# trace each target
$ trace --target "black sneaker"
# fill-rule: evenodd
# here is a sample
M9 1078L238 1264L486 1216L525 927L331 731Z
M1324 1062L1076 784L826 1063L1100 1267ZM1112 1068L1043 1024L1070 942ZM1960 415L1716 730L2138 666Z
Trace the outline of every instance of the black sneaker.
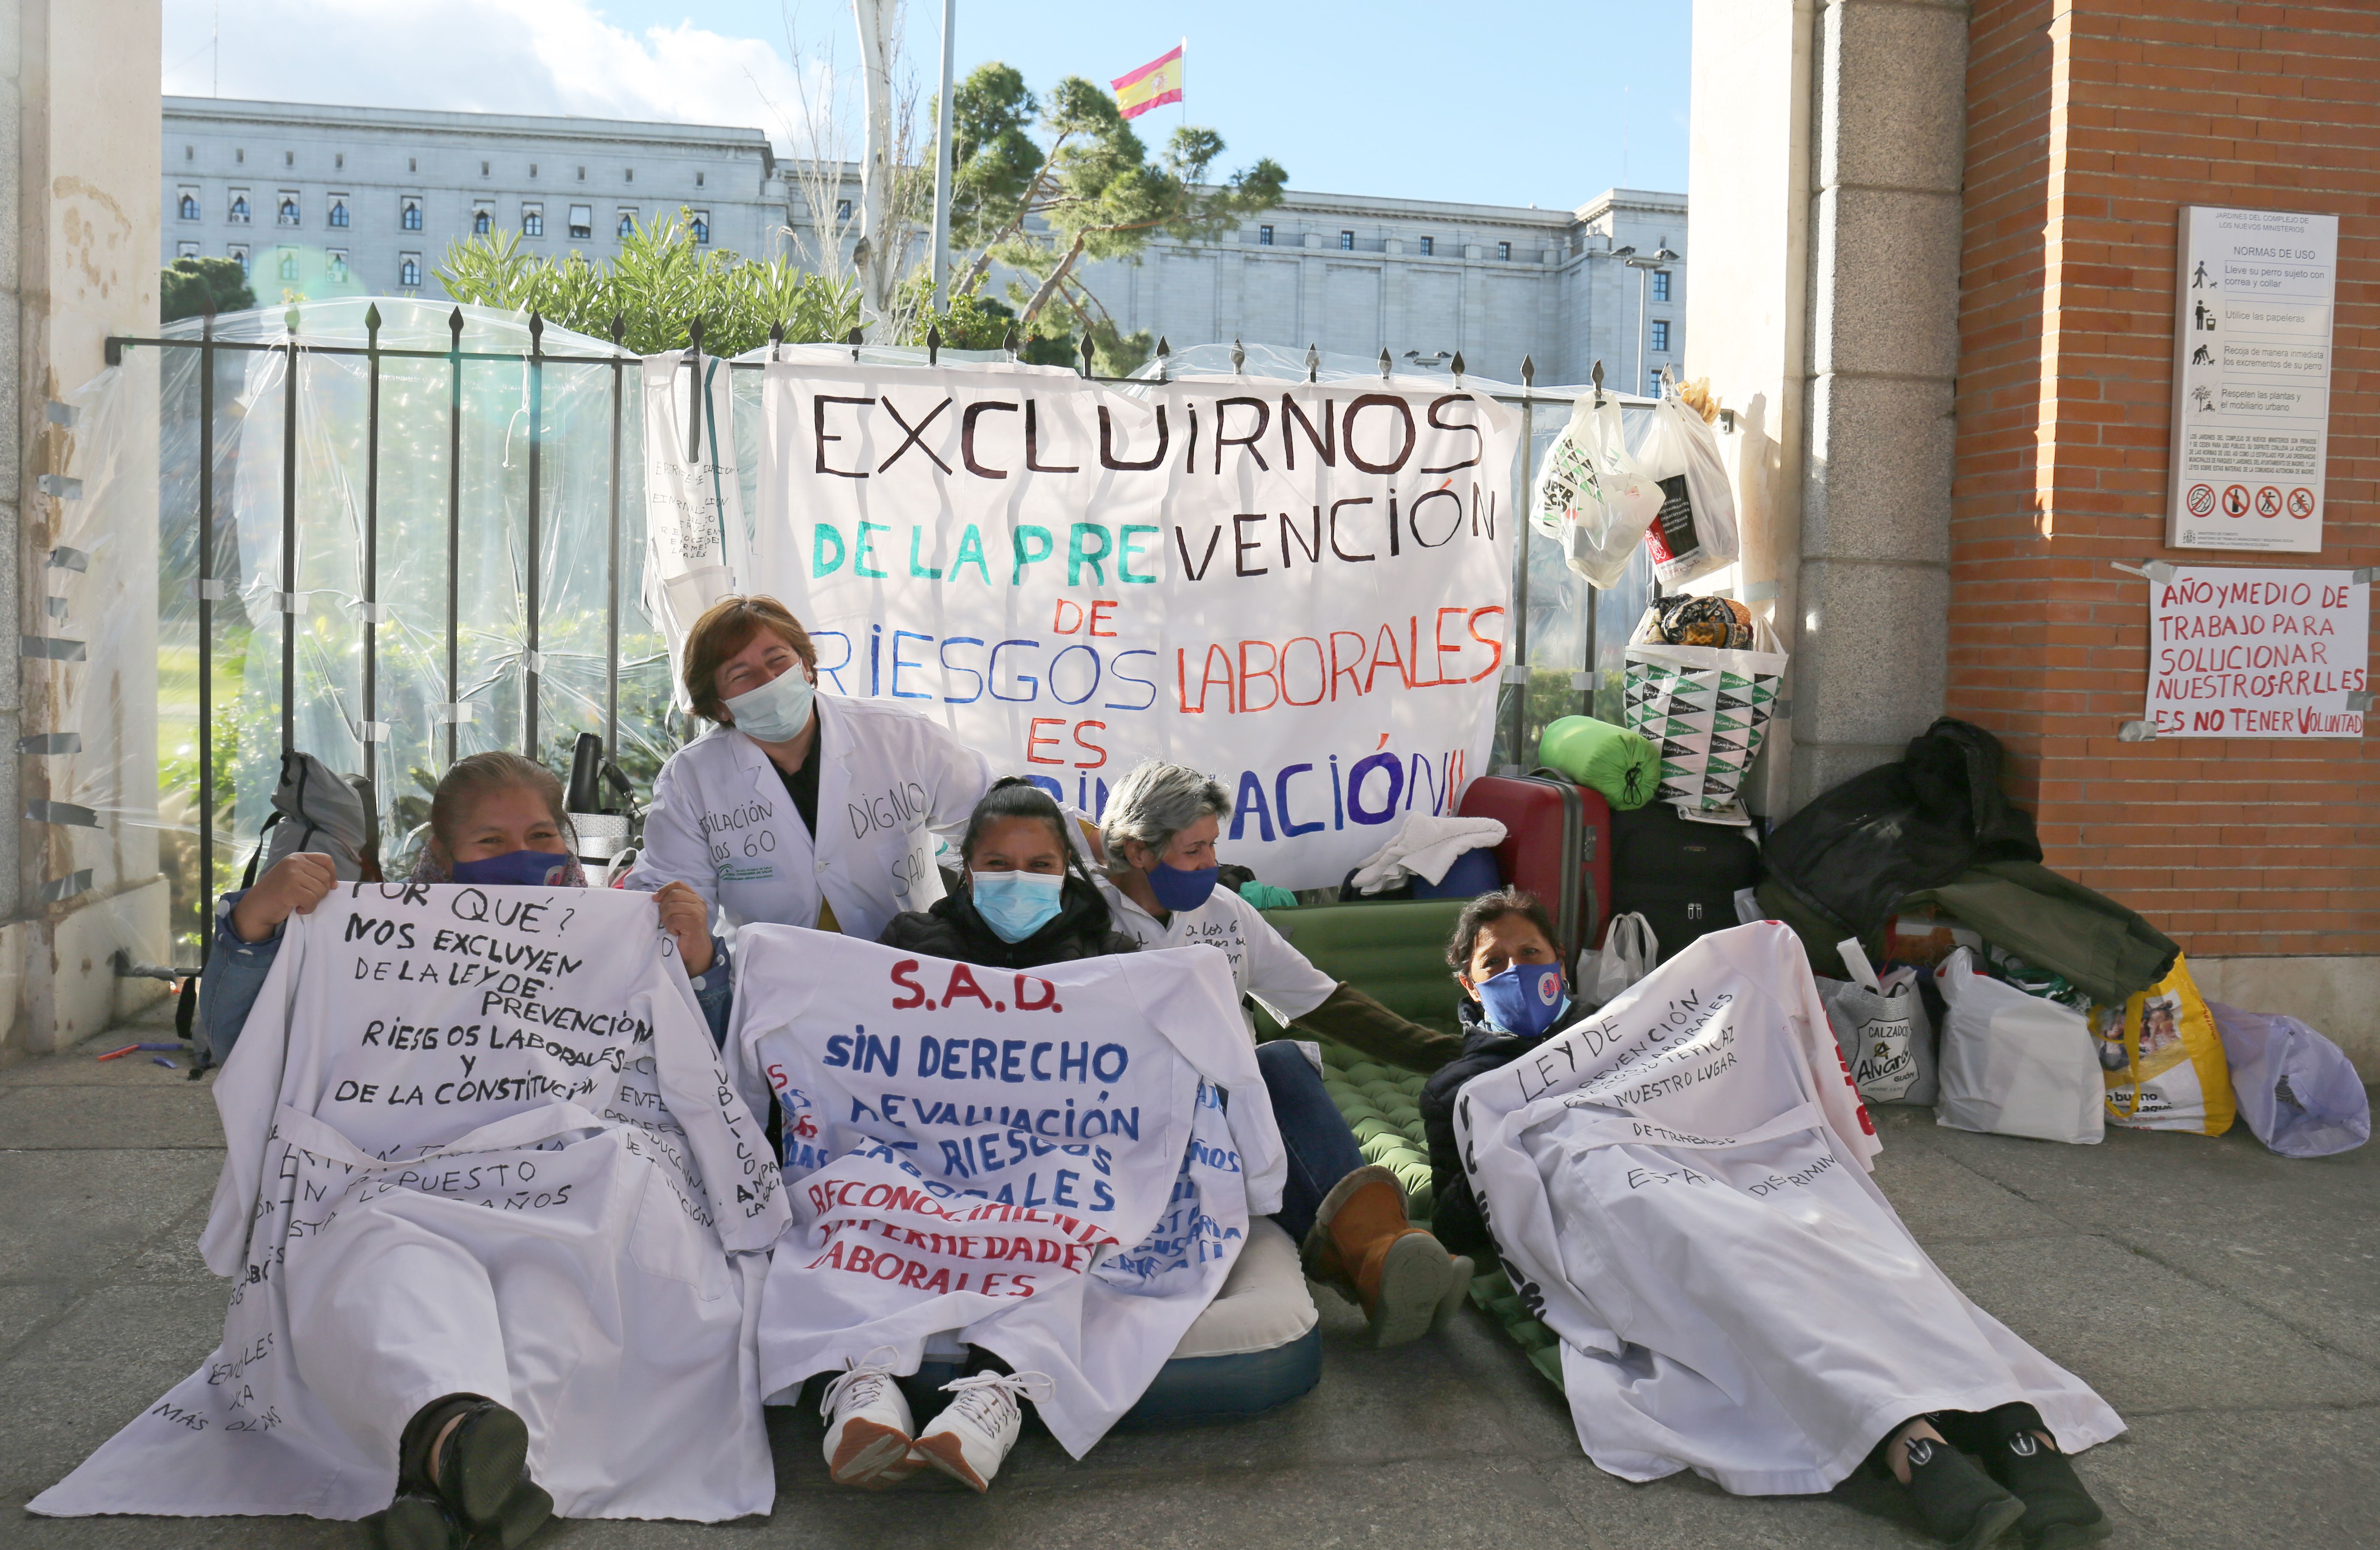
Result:
M2113 1527L2080 1480L2069 1457L2034 1434L2041 1423L2031 1406L2010 1406L1988 1413L1981 1419L1997 1434L1981 1454L1988 1474L2022 1500L2025 1509L2018 1526L2034 1550L2072 1550L2105 1540ZM2006 1411L2022 1411L2021 1416L2007 1416Z
M1960 1550L1980 1550L1996 1543L2025 1515L2025 1504L1993 1482L1972 1459L1948 1444L1932 1438L1912 1437L1905 1445L1911 1477L1907 1488L1930 1534Z
M512 1410L477 1395L455 1395L431 1403L415 1415L400 1443L400 1493L431 1496L443 1502L467 1535L500 1537L508 1547L528 1537L550 1512L551 1498L527 1480L528 1435L524 1421ZM523 1487L535 1494L515 1503ZM531 1511L541 1499L545 1510ZM525 1529L516 1526L533 1517Z

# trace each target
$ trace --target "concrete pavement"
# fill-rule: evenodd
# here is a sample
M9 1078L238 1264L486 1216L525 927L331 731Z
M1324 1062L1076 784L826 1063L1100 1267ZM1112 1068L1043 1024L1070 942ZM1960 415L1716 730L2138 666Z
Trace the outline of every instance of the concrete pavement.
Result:
M2077 1460L2128 1548L2360 1550L2380 1541L2380 1151L2296 1162L2267 1154L2240 1126L2222 1140L2115 1132L2093 1149L1938 1130L1925 1110L1884 1110L1877 1179L1942 1266L1975 1301L2100 1389L2132 1429ZM1467 1309L1452 1334L1387 1352L1364 1350L1354 1312L1320 1291L1328 1343L1322 1384L1285 1410L1243 1425L1110 1437L1080 1463L1030 1430L990 1495L978 1499L931 1475L886 1496L826 1486L814 1411L773 1411L781 1493L772 1517L722 1526L613 1522L557 1523L531 1543L539 1548L800 1545L805 1550L957 1541L988 1550L1266 1545L1714 1550L1749 1545L1911 1550L1932 1544L1873 1493L1848 1485L1827 1498L1734 1498L1686 1475L1639 1487L1601 1473L1582 1457L1561 1400L1484 1316ZM18 1508L200 1362L219 1338L225 1292L194 1247L223 1154L208 1087L135 1056L101 1066L91 1056L134 1037L171 1038L154 1019L66 1054L0 1070L0 1388L16 1397L0 1485ZM0 1546L361 1546L358 1526L296 1520L36 1519L13 1508L0 1514Z

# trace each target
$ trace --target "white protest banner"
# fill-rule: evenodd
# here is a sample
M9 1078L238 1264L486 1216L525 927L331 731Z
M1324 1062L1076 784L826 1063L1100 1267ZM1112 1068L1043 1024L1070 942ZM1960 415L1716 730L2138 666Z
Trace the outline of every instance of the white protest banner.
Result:
M2152 636L2146 715L2159 736L2241 736L2288 738L2361 738L2368 693L2370 586L2362 572L2280 569L2172 567L2168 575L2150 579Z
M2035 1404L2065 1450L2077 1452L2123 1429L2100 1398L1971 1302L1933 1264L1867 1174L1881 1146L1832 1037L1803 947L1791 928L1770 920L1705 935L1589 1018L1460 1089L1455 1118L1462 1156L1520 1300L1560 1338L1564 1387L1582 1447L1601 1469L1640 1482L1691 1469L1737 1494L1815 1494L1844 1479L1899 1420L1935 1410L1985 1411L2018 1400Z
M744 541L745 526L732 425L733 372L725 359L673 352L645 358L642 363L647 537L645 604L648 614L662 625L673 662L679 660L686 633L708 605L732 591ZM679 677L671 673L674 707L688 709ZM701 393L693 391L698 366L703 379Z
M930 369L777 363L767 369L762 490L747 586L786 600L818 642L822 689L893 699L941 719L993 762L1096 814L1113 781L1146 757L1172 758L1217 774L1235 798L1223 837L1227 855L1286 888L1332 885L1384 842L1407 812L1448 813L1488 751L1509 630L1507 603L1515 531L1509 494L1515 444L1512 417L1485 397L1399 381L1310 385L1249 379L1197 379L1119 391L1051 368Z
M2320 553L2339 227L2336 215L2186 206L2180 213L2172 445L2169 468L2168 543L2173 547Z
M762 1131L731 1085L650 897L598 890L355 884L293 919L237 1046L214 1083L227 1153L201 1246L210 1268L234 1280L221 1343L207 1362L30 1506L42 1513L296 1513L353 1520L385 1508L396 1485L399 1433L426 1398L477 1392L511 1406L529 1425L531 1468L563 1516L725 1519L769 1510L774 1483L750 1340L767 1249L788 1217Z
M1197 947L1093 959L1019 972L977 967L790 926L750 926L739 936L736 1023L729 1036L729 1066L749 1103L777 1098L793 1225L773 1252L759 1335L762 1392L774 1396L890 1344L913 1366L928 1337L945 1330L1054 1381L1055 1394L1038 1408L1058 1440L1078 1458L1135 1402L1222 1283L1245 1241L1249 1217L1277 1209L1285 1160L1222 955Z

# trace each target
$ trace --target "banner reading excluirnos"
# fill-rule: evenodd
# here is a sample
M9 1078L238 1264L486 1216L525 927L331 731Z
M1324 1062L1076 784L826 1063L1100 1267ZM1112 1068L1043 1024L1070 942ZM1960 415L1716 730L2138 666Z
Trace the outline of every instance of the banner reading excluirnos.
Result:
M1307 385L1232 377L1113 389L1055 369L980 367L954 369L776 364L768 368L763 473L747 587L785 599L815 637L824 691L905 702L943 721L998 766L1095 813L1119 777L1146 757L1172 758L1214 773L1234 795L1225 852L1282 887L1334 885L1414 811L1447 813L1488 753L1498 684L1507 660L1513 418L1487 398L1395 381Z

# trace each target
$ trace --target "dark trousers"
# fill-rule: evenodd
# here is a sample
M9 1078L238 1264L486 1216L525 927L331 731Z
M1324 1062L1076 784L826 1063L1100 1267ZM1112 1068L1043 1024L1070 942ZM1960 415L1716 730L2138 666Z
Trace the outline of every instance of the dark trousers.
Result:
M1258 1045L1257 1054L1287 1156L1288 1167L1281 1205L1273 1220L1302 1245L1324 1198L1339 1181L1366 1163L1356 1142L1317 1072L1294 1041L1281 1039Z

